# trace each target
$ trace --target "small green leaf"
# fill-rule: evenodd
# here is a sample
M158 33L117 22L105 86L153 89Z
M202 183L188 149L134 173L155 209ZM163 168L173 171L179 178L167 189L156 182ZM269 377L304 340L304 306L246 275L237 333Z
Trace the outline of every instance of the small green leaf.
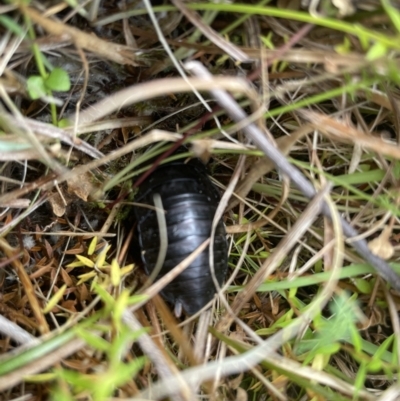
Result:
M112 295L109 294L104 288L97 284L94 284L93 286L95 291L97 295L99 295L105 304L105 305L109 306L114 307L116 301L115 300Z
M354 31L354 35L357 35L359 39L361 46L364 50L368 50L370 46L369 37L365 32L363 26L359 24L354 24L353 27Z
M43 312L45 314L49 313L59 302L62 298L67 288L68 287L64 284L50 299L48 303L44 309Z
M90 243L88 249L87 253L89 256L93 255L94 252L96 248L98 240L98 238L99 237L95 236Z
M30 383L45 383L51 381L53 381L56 377L55 373L44 373L40 374L27 376L23 379Z
M396 180L398 180L400 177L400 162L398 160L394 160L394 162L393 173Z
M398 356L398 351L399 341L397 336L395 336L393 342L392 360L392 362L394 365L398 365L399 363L397 356Z
M146 300L149 299L149 296L144 294L139 294L135 295L131 295L133 296L129 297L128 304L130 305L134 305L141 302Z
M366 59L371 61L374 60L378 59L386 55L387 54L387 50L386 46L379 42L376 42L368 51Z
M117 327L120 325L124 311L127 309L129 297L129 293L127 290L123 290L118 298L117 298L113 308L113 319Z
M81 328L77 328L79 329L76 329L77 334L89 345L90 345L98 350L105 352L107 352L108 351L110 347L110 343L105 340L97 335Z
M106 259L108 251L111 249L111 245L106 245L97 256L96 259L96 265L100 268L104 266Z
M143 328L136 330L132 330L126 326L120 325L118 328L118 336L114 337L111 343L107 353L111 365L110 367L112 371L116 366L120 366L126 352L126 349L142 335L149 332L150 329Z
M130 265L123 266L120 270L121 277L122 276L124 276L129 273L134 269L135 265L133 264L128 264Z
M330 356L330 354L317 354L314 359L312 363L312 368L317 370L320 371L324 369L329 362Z
M111 279L112 285L116 287L120 284L121 278L121 270L119 265L116 259L113 259L111 265Z
M66 128L71 126L71 122L66 118L59 120L58 123L58 127L61 128Z
M119 386L123 385L125 383L135 377L138 373L143 367L147 359L144 357L139 357L128 363L119 365L116 374L114 381L114 385Z
M317 260L315 264L314 269L316 273L320 273L323 272L323 265L322 260Z
M97 272L94 271L84 274L78 276L79 280L77 284L78 285L79 285L91 279L92 278L96 277L96 273Z
M86 266L90 268L93 268L95 264L94 263L93 261L86 257L81 255L76 255L77 259L81 262Z
M373 356L373 359L377 359L382 360L383 355L390 347L395 338L395 336L394 334L386 338L378 348L378 349Z
M84 263L79 261L76 261L71 263L65 266L69 268L82 267L86 265Z
M346 36L343 41L344 42L339 45L335 46L335 49L337 53L342 54L349 54L351 50L351 43L350 41Z
M280 327L281 324L283 328L287 323L291 323L294 315L294 311L293 309L289 309L286 313L276 320L275 323L273 323L272 327Z
M273 50L275 47L272 36L271 32L266 36L261 36L261 39L266 48Z
M66 381L76 388L82 391L88 389L93 388L95 377L96 376L84 374L80 372L67 369L60 369L55 373L62 379ZM53 397L52 400L59 399Z
M370 282L364 279L356 278L352 280L354 281L354 283L359 291L364 294L370 294L372 291L372 287Z
M55 67L51 72L47 78L46 77L45 84L46 88L50 89L51 90L63 92L69 91L70 87L71 86L69 77L66 71L60 68Z
M348 37L345 37L342 44L340 44L336 46L335 47L336 52L340 54L348 54L351 50L352 45L351 44L350 39L349 41Z
M359 331L354 325L350 325L349 327L350 335L350 343L352 343L357 353L358 352L362 352L363 346L362 339L359 333Z
M46 87L42 77L34 75L30 76L27 80L27 90L31 99L35 100L40 98L46 95Z
M400 85L400 76L397 64L396 64L395 60L388 59L387 62L387 77L397 85Z

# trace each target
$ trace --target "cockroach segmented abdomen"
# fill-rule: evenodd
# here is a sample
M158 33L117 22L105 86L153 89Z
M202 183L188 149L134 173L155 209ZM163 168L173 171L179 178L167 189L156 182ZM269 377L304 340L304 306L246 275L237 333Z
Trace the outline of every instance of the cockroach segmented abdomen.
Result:
M218 190L212 183L208 176L205 168L200 161L194 160L186 164L182 162L173 162L157 168L140 187L135 201L147 205L154 206L153 195L159 194L165 214L168 247L164 261L158 274L156 280L162 277L201 245L211 234L213 220L220 198ZM176 313L181 307L189 315L195 314L214 298L216 290L212 277L210 268L209 247L195 259L192 264L163 289L161 293L166 300L175 306ZM156 264L159 253L160 239L159 227L156 212L151 208L136 206L135 213L137 219L139 243L146 274L151 275ZM216 229L213 250L214 269L216 278L221 287L227 273L227 243L224 222L220 220Z

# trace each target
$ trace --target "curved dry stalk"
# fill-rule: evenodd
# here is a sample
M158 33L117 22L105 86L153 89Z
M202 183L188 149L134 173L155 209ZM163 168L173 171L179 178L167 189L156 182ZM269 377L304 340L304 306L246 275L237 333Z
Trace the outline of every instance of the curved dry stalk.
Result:
M243 93L245 94L249 92L249 87L243 79L239 78L232 79L232 77L218 77L212 82L208 82L203 79L190 77L185 80L182 78L177 78L159 79L131 86L125 89L121 90L94 104L81 112L69 117L74 123L78 130L81 124L88 124L122 108L138 102L147 100L170 93L185 92L192 92L193 88L197 90L209 91L215 87L225 89L237 93Z
M5 316L0 315L0 332L7 337L8 337L20 344L37 345L40 341L29 333L13 322L4 317Z
M153 122L152 118L147 116L142 116L138 117L136 116L134 117L129 117L114 119L104 120L96 122L85 124L80 125L76 133L80 135L87 133L92 133L100 131L110 130L123 128L135 126L147 126ZM69 134L67 135L72 135L73 131L74 130L70 127L64 129Z

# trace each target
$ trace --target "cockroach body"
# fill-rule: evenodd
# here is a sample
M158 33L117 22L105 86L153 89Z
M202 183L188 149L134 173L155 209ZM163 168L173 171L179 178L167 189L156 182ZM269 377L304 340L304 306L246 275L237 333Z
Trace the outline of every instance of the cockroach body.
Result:
M154 206L154 194L159 194L165 214L168 244L164 262L155 280L166 274L191 253L211 235L212 223L220 198L217 188L212 184L202 163L198 160L192 160L185 164L183 161L172 162L157 168L140 187L135 201L147 205ZM175 310L178 315L181 308L189 315L195 314L213 299L216 291L210 269L209 246L185 270L163 289L161 293L166 300L175 306ZM159 255L160 235L156 212L149 208L137 206L135 212L137 221L139 242L145 270L148 275L152 273ZM215 277L221 287L227 272L227 244L225 228L222 219L217 225L213 249Z

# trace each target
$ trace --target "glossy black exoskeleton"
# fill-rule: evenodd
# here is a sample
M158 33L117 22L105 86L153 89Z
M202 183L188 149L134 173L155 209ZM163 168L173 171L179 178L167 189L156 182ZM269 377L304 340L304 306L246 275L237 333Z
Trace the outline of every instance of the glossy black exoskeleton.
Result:
M162 277L190 254L211 235L212 223L220 198L219 192L208 177L205 167L199 160L195 159L186 163L179 161L169 163L158 168L152 173L140 187L135 202L154 206L154 194L159 194L164 208L167 230L168 244L166 256L161 269L156 279ZM162 294L164 298L175 306L175 310L179 311L181 307L189 315L194 314L204 307L214 296L216 291L210 270L209 261L209 247L195 259L188 268L163 289ZM155 211L148 208L137 206L135 211L138 227L138 234L145 270L149 276L153 270L159 253L160 240L158 223ZM215 274L218 282L221 286L227 274L227 242L224 224L221 219L218 224L215 235L214 246L214 264Z

